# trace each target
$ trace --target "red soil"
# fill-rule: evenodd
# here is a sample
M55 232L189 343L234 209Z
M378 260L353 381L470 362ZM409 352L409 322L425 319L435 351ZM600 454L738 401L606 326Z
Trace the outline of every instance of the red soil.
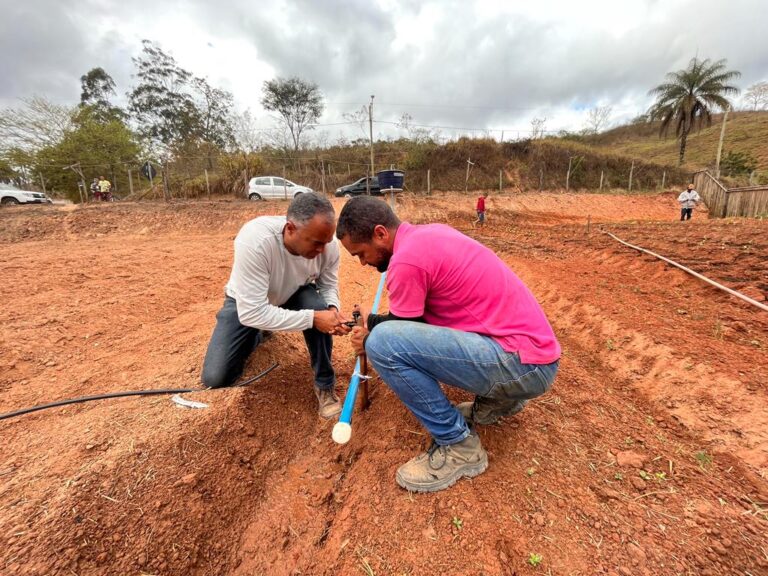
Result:
M277 360L281 367L250 387L187 395L211 405L205 410L179 410L164 396L91 402L0 421L0 574L68 574L426 574L768 574L768 413L766 409L768 315L659 261L618 244L600 229L672 258L759 300L768 292L768 222L709 220L699 211L692 222L678 223L674 197L535 194L489 199L488 226L472 229L474 197L401 198L399 214L412 222L445 221L494 248L539 297L564 347L561 371L551 393L531 403L520 415L479 431L491 458L487 473L434 495L409 495L394 483L394 470L429 442L421 428L381 381L372 382L372 408L355 415L353 440L343 448L331 442L331 423L317 419L306 352L299 334L278 334L253 354L245 375L254 375ZM21 207L0 210L0 412L75 396L134 389L197 386L202 360L231 264L233 236L244 222L258 214L283 212L284 203L204 202L164 204L117 204L77 208ZM344 305L372 301L378 274L344 255L341 273ZM335 359L343 389L354 365L348 340L336 339Z

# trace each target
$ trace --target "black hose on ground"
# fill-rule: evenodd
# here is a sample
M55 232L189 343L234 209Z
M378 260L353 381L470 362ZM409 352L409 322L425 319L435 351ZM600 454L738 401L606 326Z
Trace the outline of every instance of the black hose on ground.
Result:
M0 420L8 419L14 417L46 409L67 405L87 402L97 400L122 397L185 393L212 390L209 388L190 388L188 389L160 389L118 392L96 395L79 397L73 399L63 400L22 409L11 412L0 414ZM251 383L265 376L280 365L276 363L254 377L232 386L234 387L241 387Z

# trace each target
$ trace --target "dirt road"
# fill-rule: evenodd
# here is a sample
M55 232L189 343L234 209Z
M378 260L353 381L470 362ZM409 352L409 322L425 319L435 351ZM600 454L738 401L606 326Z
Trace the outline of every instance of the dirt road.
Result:
M4 574L241 574L500 574L605 575L652 574L768 574L768 360L768 315L602 235L600 228L675 259L759 300L768 294L768 221L710 221L699 211L692 222L677 223L674 197L537 194L489 199L489 224L481 230L471 228L473 200L456 196L400 200L399 214L412 222L445 221L490 246L526 281L543 305L564 347L561 371L551 393L531 403L520 415L479 431L491 458L487 473L435 495L409 495L394 484L394 470L429 442L422 429L380 380L372 383L372 408L355 416L353 439L343 448L331 442L331 426L316 415L306 352L300 334L278 334L253 354L245 374L253 375L277 361L281 367L248 388L202 392L188 397L211 404L206 410L177 409L166 396L78 404L0 422L0 572ZM198 386L202 359L230 269L234 234L252 216L285 210L285 204L225 203L115 204L63 210L52 207L0 210L0 412L81 395L137 389ZM344 305L372 301L379 275L343 255L341 279ZM335 361L344 389L354 362L348 340L335 340Z

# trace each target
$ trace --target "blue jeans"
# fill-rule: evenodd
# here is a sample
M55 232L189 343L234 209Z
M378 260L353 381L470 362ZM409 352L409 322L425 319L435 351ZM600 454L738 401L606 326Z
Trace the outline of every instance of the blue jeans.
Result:
M239 321L235 299L226 296L222 307L216 316L217 322L210 340L204 361L201 380L204 386L211 388L225 387L234 384L242 373L248 356L263 342L265 334L261 330L243 325ZM332 389L335 384L335 373L331 362L332 348L332 337L313 328L302 331L309 352L316 385L323 389ZM305 285L295 292L281 307L291 310L326 310L327 305L314 285Z
M560 361L542 365L520 363L519 354L507 352L491 337L416 322L402 321L386 321L376 326L367 338L365 347L368 358L375 370L428 431L439 445L457 444L469 435L469 428L462 415L448 399L440 386L440 382L504 403L516 404L543 394L552 386Z

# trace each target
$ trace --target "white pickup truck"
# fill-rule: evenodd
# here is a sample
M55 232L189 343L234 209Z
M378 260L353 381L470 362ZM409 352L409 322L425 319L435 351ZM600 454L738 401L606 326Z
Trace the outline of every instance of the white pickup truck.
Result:
M0 204L5 205L28 204L45 204L53 202L44 193L38 192L22 191L10 185L0 183Z

